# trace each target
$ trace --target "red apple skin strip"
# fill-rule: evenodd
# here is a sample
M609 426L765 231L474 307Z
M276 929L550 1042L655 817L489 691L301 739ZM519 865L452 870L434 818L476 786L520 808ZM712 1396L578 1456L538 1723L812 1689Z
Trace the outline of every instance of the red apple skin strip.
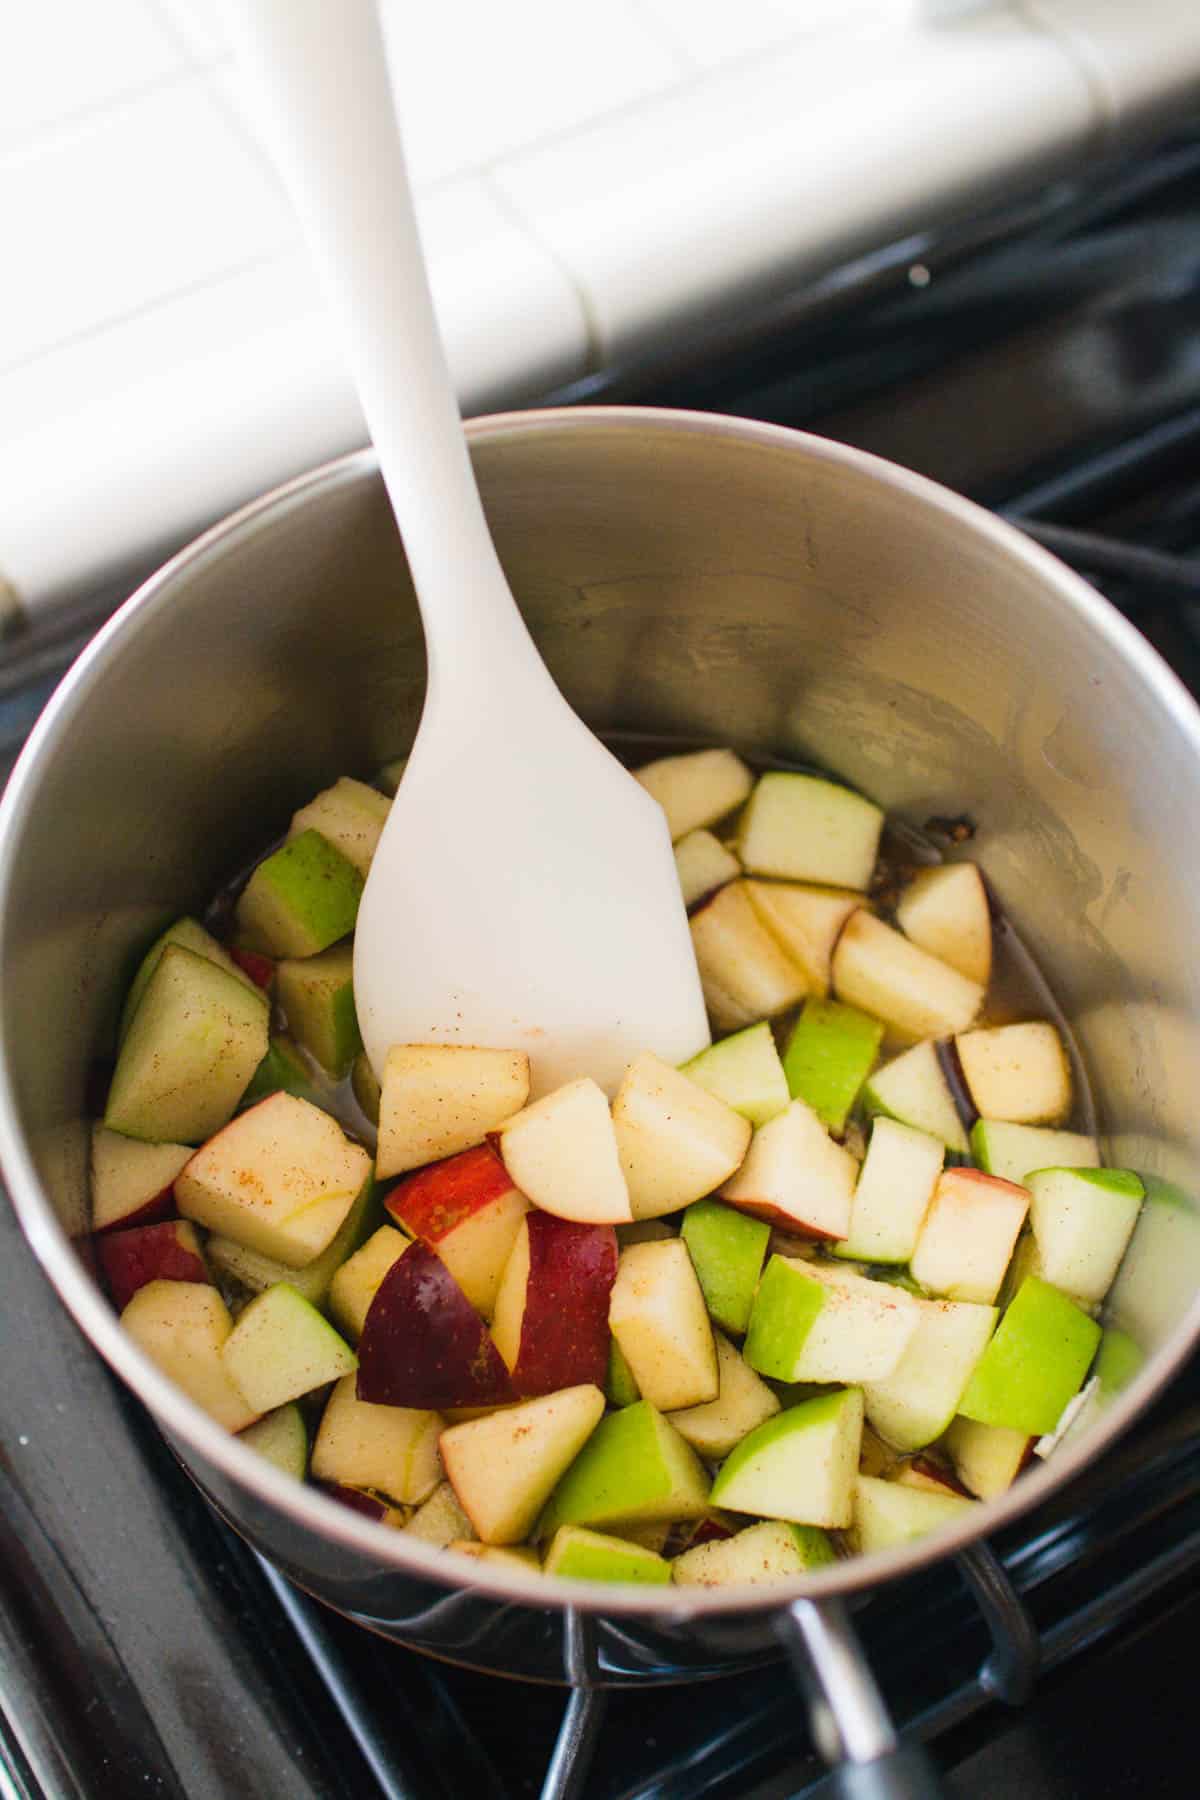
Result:
M516 1398L508 1371L482 1319L439 1257L419 1239L390 1267L369 1308L358 1347L357 1397L365 1402L431 1410L509 1403Z
M131 1229L139 1229L174 1220L176 1213L173 1183L132 1211L92 1230L97 1246L105 1237L122 1233Z
M328 1483L317 1483L316 1485L330 1498L372 1520L379 1521L385 1518L389 1509L384 1502L365 1492L338 1484Z
M609 1303L618 1263L618 1245L613 1227L578 1223L534 1210L527 1217L530 1262L518 1355L512 1374L513 1389L520 1398L534 1398L586 1383L604 1388L609 1354Z
M480 1210L513 1190L513 1184L500 1156L488 1143L436 1162L399 1181L385 1197L384 1207L408 1233L433 1245Z
M228 953L237 966L262 990L268 990L274 981L275 973L275 964L274 960L257 952L230 947Z
M171 1220L109 1233L96 1239L96 1253L115 1307L120 1313L139 1289L152 1280L172 1280L190 1283L209 1283L211 1279L194 1228L185 1221Z

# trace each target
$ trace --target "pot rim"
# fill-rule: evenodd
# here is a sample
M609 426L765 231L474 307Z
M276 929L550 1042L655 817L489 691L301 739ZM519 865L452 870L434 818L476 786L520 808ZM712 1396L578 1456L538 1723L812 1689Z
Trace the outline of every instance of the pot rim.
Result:
M467 1587L505 1602L673 1622L778 1610L797 1599L845 1596L924 1568L1009 1525L1047 1499L1117 1439L1184 1363L1200 1335L1200 1293L1184 1318L1092 1428L972 1515L916 1543L839 1562L824 1570L769 1586L683 1589L599 1584L448 1559L432 1546L356 1514L313 1487L300 1484L237 1441L186 1396L128 1339L45 1198L19 1117L5 1021L0 1017L0 1166L20 1224L44 1272L90 1342L169 1433L230 1479L295 1522L379 1565L454 1589ZM652 407L602 406L497 413L466 423L472 445L517 436L632 430L701 435L793 453L858 472L947 519L1025 569L1127 661L1200 758L1200 710L1182 683L1129 622L1086 582L1012 526L947 488L865 451L790 428L721 415ZM119 656L133 621L170 603L176 580L236 550L270 516L277 519L306 504L314 493L377 475L376 455L369 448L346 454L284 483L213 525L148 578L105 624L67 672L31 732L0 802L0 967L4 967L12 871L43 773L82 704Z

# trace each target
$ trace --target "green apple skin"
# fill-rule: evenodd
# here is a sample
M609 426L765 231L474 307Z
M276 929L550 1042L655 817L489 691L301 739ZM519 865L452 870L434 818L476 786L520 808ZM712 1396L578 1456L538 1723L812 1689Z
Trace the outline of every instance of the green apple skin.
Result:
M239 1103L238 1111L243 1111L273 1093L281 1091L317 1103L313 1078L295 1047L284 1035L274 1035L269 1041L267 1051L254 1073Z
M357 1356L322 1315L289 1284L280 1283L258 1296L242 1312L220 1352L228 1375L258 1412L269 1411L356 1370Z
M769 1224L713 1200L700 1200L688 1208L683 1217L682 1232L711 1318L726 1330L741 1335L746 1331L770 1235Z
M1031 1196L1029 1220L1036 1245L1036 1258L1032 1270L1084 1306L1097 1305L1109 1291L1136 1224L1146 1192L1141 1179L1130 1171L1105 1168L1062 1169L1046 1168L1028 1175L1027 1183Z
M741 1114L757 1127L786 1109L791 1097L769 1022L762 1021L725 1037L683 1065L682 1072Z
M854 1516L851 1534L855 1549L862 1555L885 1550L913 1541L961 1518L979 1504L977 1500L860 1475L855 1485Z
M543 1567L545 1574L591 1581L665 1585L671 1582L671 1564L662 1556L630 1541L568 1524L557 1531L549 1547Z
M606 1398L613 1407L620 1409L634 1404L642 1398L638 1384L619 1344L615 1338L610 1338L609 1355L605 1386Z
M863 1087L863 1101L868 1114L881 1114L940 1139L949 1150L961 1155L968 1153L968 1139L932 1040L926 1040L903 1052L870 1075Z
M862 1438L863 1397L860 1389L848 1388L819 1396L783 1411L747 1435L724 1462L712 1487L711 1504L731 1510L829 1528L848 1527L853 1512L853 1490Z
M873 873L884 816L881 809L852 790L824 778L796 772L770 771L759 778L742 815L736 849L745 867L753 873L866 891Z
M286 1016L291 1034L336 1080L344 1076L363 1047L356 1014L353 985L352 946L339 944L311 958L280 960L276 970L276 994Z
M239 1434L239 1440L275 1466L298 1480L303 1480L307 1472L309 1453L308 1436L301 1410L294 1402L290 1402L261 1418Z
M1125 1331L1115 1328L1104 1330L1092 1371L1104 1396L1112 1397L1121 1392L1133 1379L1144 1364L1144 1354L1133 1338Z
M783 1067L791 1097L806 1100L829 1130L840 1134L859 1092L876 1059L884 1030L882 1023L855 1008L834 1000L808 999L784 1052Z
M118 1041L123 1041L142 996L163 952L169 944L176 944L215 963L233 977L253 989L255 985L228 955L218 941L195 919L185 916L177 920L158 937L143 957L130 985L122 1010L118 1032Z
M745 1360L759 1374L786 1382L794 1380L797 1363L812 1327L826 1300L825 1290L784 1257L773 1254L762 1278L752 1307L744 1349Z
M973 1420L1039 1436L1054 1433L1065 1407L1082 1386L1102 1337L1101 1326L1066 1296L1037 1277L1028 1277L1016 1294L973 1373L958 1411Z
M970 1148L974 1161L983 1172L1023 1185L1031 1173L1042 1169L1098 1167L1100 1162L1099 1149L1095 1139L1084 1134L980 1118L970 1132Z
M303 958L317 955L353 931L364 883L362 875L339 851L316 831L309 829L284 844L255 868L235 908L239 944L278 957Z
M537 1538L549 1537L564 1523L603 1527L702 1518L708 1510L709 1482L700 1460L660 1412L643 1399L603 1418L551 1496L536 1529Z

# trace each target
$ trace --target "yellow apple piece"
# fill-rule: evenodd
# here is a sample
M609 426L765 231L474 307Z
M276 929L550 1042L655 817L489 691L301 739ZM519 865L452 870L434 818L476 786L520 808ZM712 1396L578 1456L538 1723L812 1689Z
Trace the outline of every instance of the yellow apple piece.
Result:
M408 1044L389 1049L382 1076L378 1131L377 1172L380 1178L403 1173L478 1145L526 1105L530 1083L529 1058L524 1052L468 1046Z
M910 941L985 988L990 980L992 960L992 927L987 892L979 869L972 863L946 864L920 870L907 885L896 907L897 923Z
M732 750L722 748L691 752L659 759L633 772L639 781L664 809L673 842L695 830L712 825L733 811L751 791L754 779L749 769Z
M628 1247L621 1254L610 1300L609 1321L612 1332L631 1369L643 1398L662 1413L717 1400L719 1383L716 1348L702 1292L686 1245L680 1237Z
M860 909L847 921L834 952L831 968L833 990L840 999L884 1021L896 1035L912 1039L945 1036L964 1031L974 1023L984 1001L984 988L920 948L872 914Z
M376 1489L400 1504L419 1504L430 1497L444 1475L437 1444L445 1423L437 1412L361 1402L355 1393L356 1377L352 1372L338 1381L324 1409L312 1452L311 1471L316 1479L339 1485Z
M821 999L828 995L833 952L841 932L851 914L862 906L862 895L852 890L812 887L796 883L757 881L748 881L745 888L756 913L790 958L803 972L810 992Z
M598 1387L584 1384L518 1404L445 1430L440 1439L442 1459L459 1503L484 1544L514 1545L529 1535L546 1500L595 1429L604 1412L604 1396Z
M499 1130L498 1148L514 1185L537 1207L557 1217L580 1223L613 1224L632 1221L633 1215L618 1152L617 1139L607 1097L594 1079L583 1077L564 1084L512 1117Z
M648 1051L635 1059L625 1074L611 1107L619 1154L634 1219L645 1219L676 1211L713 1192L740 1166L751 1138L750 1121L688 1077Z
M974 1105L981 1116L993 1120L1037 1126L1059 1126L1069 1115L1072 1102L1071 1068L1062 1038L1055 1026L1045 1021L1030 1021L964 1032L955 1039L963 1074Z
M702 1457L711 1462L720 1461L751 1431L780 1410L780 1400L749 1366L734 1345L720 1331L714 1331L718 1365L719 1391L715 1400L672 1412L668 1415L670 1422L680 1434Z
M859 1166L854 1156L830 1137L814 1110L799 1098L756 1130L741 1168L721 1187L721 1197L730 1204L780 1226L818 1238L841 1239L847 1235Z
M732 1030L779 1014L804 997L808 985L804 974L762 922L749 897L744 879L724 885L707 903L692 914L689 923L706 1004L717 1030Z
M260 1415L241 1393L226 1368L220 1351L233 1330L232 1316L213 1285L156 1280L140 1288L121 1314L121 1324L140 1349L197 1404L230 1432L240 1432Z
M367 1313L378 1289L395 1261L409 1248L410 1240L391 1226L382 1226L348 1259L334 1275L328 1294L329 1309L340 1327L355 1343L361 1335Z

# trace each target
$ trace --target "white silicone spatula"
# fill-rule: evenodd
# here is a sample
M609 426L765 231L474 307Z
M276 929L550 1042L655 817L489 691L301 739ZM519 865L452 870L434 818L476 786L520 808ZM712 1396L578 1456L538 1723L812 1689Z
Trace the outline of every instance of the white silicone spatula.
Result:
M612 1089L632 1056L646 1048L677 1062L708 1044L708 1028L665 821L660 809L564 703L525 628L492 544L476 487L431 301L399 138L374 0L227 0L228 16L264 127L341 326L344 345L401 533L420 605L430 668L420 730L366 883L355 940L355 994L365 1047L378 1072L392 1043L460 1043L524 1049L530 1053L535 1094L582 1073Z

